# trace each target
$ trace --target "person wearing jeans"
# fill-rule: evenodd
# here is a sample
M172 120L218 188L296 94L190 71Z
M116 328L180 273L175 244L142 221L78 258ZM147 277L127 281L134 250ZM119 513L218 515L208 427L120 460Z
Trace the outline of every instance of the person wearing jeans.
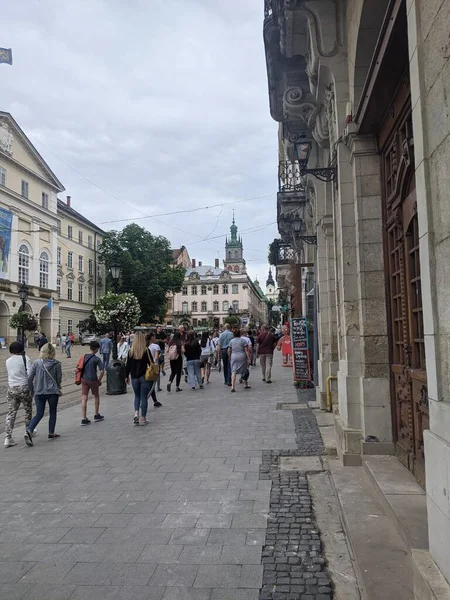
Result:
M147 381L146 382L145 375L138 378L131 378L131 382L135 396L134 401L134 405L135 415L139 416L139 409L141 412L142 421L146 421L147 412L148 408L148 397L155 382ZM135 419L135 424L139 424L136 421L136 416Z
M268 331L267 325L261 328L261 334L257 337L256 353L260 358L260 362L262 373L262 381L271 384L271 374L273 362L273 354L277 341L274 335Z
M233 334L230 329L230 326L227 322L224 326L224 330L219 337L218 348L219 355L222 359L224 380L225 385L231 386L231 367L228 353L228 349L230 342L233 338Z
M180 385L183 367L183 346L180 333L178 331L174 333L172 340L169 343L169 347L168 352L170 364L171 372L167 386L167 391L170 392L172 383L176 378L176 391L178 392L182 391Z
M32 438L34 430L43 417L45 409L46 401L49 405L49 427L48 440L61 437L55 433L58 400L61 393L62 370L60 361L55 359L55 348L52 344L48 343L40 349L40 359L34 362L28 374L28 380L30 389L34 389L36 409L36 414L31 420L28 426L24 437L25 441L28 446L33 446L34 442Z
M194 390L196 389L195 379L197 381L201 390L203 388L201 373L201 364L200 360L201 352L201 347L196 337L195 331L188 332L187 341L184 346L184 349L186 360L189 387Z
M134 403L134 425L147 425L149 422L147 418L148 400L148 396L150 393L154 394L154 389L153 382L146 382L145 377L147 368L153 361L150 351L147 347L145 336L141 332L137 332L134 337L131 347L128 354L126 366L126 382L129 383L131 378L132 386L135 394ZM139 411L141 411L141 416L139 419Z

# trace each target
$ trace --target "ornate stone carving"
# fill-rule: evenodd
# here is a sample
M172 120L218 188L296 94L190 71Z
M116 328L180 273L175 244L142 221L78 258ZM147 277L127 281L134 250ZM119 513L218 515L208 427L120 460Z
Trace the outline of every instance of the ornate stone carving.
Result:
M0 123L0 150L5 153L11 156L13 154L12 150L13 136L5 120Z

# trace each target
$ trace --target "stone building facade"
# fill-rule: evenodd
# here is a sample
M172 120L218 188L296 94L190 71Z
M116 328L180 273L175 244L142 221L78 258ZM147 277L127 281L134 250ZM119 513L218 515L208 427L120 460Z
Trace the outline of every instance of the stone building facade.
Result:
M290 247L309 235L317 243L314 259L318 336L318 400L324 405L327 376L337 376L335 419L339 455L345 464L361 464L366 452L394 453L426 489L431 556L446 579L450 581L450 506L447 487L450 470L450 266L449 154L450 150L448 25L450 18L450 0L265 0L264 38L266 53L271 116L280 124L279 225L282 242ZM298 246L291 262L301 263ZM280 213L290 213L290 219L280 219Z
M88 316L97 296L103 292L103 276L96 257L96 248L104 232L70 207L70 197L66 203L57 198L57 193L65 191L63 186L13 118L9 113L0 112L0 242L1 258L0 287L0 337L8 343L15 339L17 332L9 327L9 317L17 312L21 304L18 293L21 284L28 285L28 299L24 309L36 316L40 330L53 340L61 330L76 329L79 322ZM67 298L71 287L72 299ZM68 257L68 252L72 253L71 263ZM68 227L72 227L70 240Z

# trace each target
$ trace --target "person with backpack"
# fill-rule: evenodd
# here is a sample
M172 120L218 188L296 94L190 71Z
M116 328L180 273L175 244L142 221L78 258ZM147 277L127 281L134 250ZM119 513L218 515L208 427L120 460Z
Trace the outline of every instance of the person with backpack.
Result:
M175 331L171 340L169 343L168 352L168 356L170 363L171 373L167 387L167 391L171 392L171 385L176 377L176 392L181 392L180 384L183 368L183 344L180 331Z
M44 345L48 343L48 340L44 332L41 332L40 337L39 336L37 347L39 351L41 350Z
M212 358L214 351L214 347L211 340L208 332L204 331L202 334L200 343L201 349L201 354L200 358L201 364L202 382L203 384L206 378L206 384L210 384L210 378Z
M81 408L82 416L81 425L86 426L91 424L91 420L87 418L87 406L89 390L94 397L94 422L99 422L104 420L104 416L99 413L100 405L100 388L104 374L104 366L102 360L97 356L100 346L99 342L95 340L90 343L90 353L80 357L77 366L75 383L81 386L82 390L81 403Z
M55 431L57 416L57 409L59 398L61 394L62 371L61 362L55 359L56 349L51 343L47 343L40 349L40 358L34 362L28 374L28 380L29 388L34 390L36 409L36 413L27 426L24 437L25 441L28 446L34 446L33 433L36 427L44 415L46 403L48 402L49 408L48 439L55 439L60 437Z
M9 348L11 355L6 361L6 367L8 379L8 388L6 394L8 409L5 426L5 440L4 445L6 448L18 445L12 436L18 409L22 404L25 414L25 429L27 428L32 418L32 395L28 383L28 374L32 368L32 363L28 356L25 355L23 343L18 342L13 342Z
M259 358L262 372L262 381L269 384L272 383L271 378L271 374L273 362L273 355L277 342L276 337L269 331L267 326L262 326L260 335L257 337L256 353Z

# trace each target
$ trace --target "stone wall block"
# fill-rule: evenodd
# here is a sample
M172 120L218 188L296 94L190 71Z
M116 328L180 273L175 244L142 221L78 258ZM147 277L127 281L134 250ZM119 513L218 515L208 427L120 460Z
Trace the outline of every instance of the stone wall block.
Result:
M364 339L361 345L361 359L363 363L382 363L384 364L388 362L388 340L387 335L381 335L379 336L364 336Z
M450 98L450 63L448 60L444 69L429 92L425 102L424 111L425 118L424 121L425 129L428 133L428 142L427 146L431 156L450 133L450 119L448 119Z
M450 444L435 434L430 430L425 437L425 450L427 458L426 481L426 486L427 494L433 501L447 518L450 519L449 477L450 475Z
M450 221L449 182L450 146L450 138L438 148L429 161L430 179L430 183L432 187L428 200L431 204L431 209L433 217L433 229L436 243L446 239L450 236Z
M380 271L384 270L383 243L371 243L369 244L360 244L359 248L361 259L361 269L366 272L375 271Z
M375 219L382 219L382 200L380 195L376 196L366 196L358 198L358 213L357 218L358 220Z
M426 67L423 71L424 82L426 90L430 90L442 72L450 54L450 39L449 34L450 12L450 4L447 2L443 2L437 19L435 17L428 36L423 42L422 50L424 63Z
M383 236L382 223L381 219L365 219L359 223L359 238L358 242L364 244L382 243Z
M387 334L387 327L386 304L384 299L366 299L361 301L361 321L360 326L361 334L365 336L370 336L386 332Z
M390 411L391 402L390 391L390 383L389 378L384 377L378 378L373 378L361 377L361 390L363 401L365 407L376 407L388 410Z
M374 436L381 442L391 442L393 438L392 433L392 421L391 417L390 406L381 407L369 406L364 406L363 411L363 428L364 436Z
M422 39L426 39L429 34L434 21L438 14L439 10L443 4L444 0L427 0L426 2L420 1L417 3L419 6L421 29Z
M362 375L366 378L390 378L390 366L388 363L382 364L374 364L370 363L368 364L362 363Z
M361 196L379 196L381 193L381 184L379 172L373 175L366 175L361 178Z
M374 271L370 272L364 272L360 273L361 288L361 299L376 299L385 301L385 286L386 284L384 271Z

